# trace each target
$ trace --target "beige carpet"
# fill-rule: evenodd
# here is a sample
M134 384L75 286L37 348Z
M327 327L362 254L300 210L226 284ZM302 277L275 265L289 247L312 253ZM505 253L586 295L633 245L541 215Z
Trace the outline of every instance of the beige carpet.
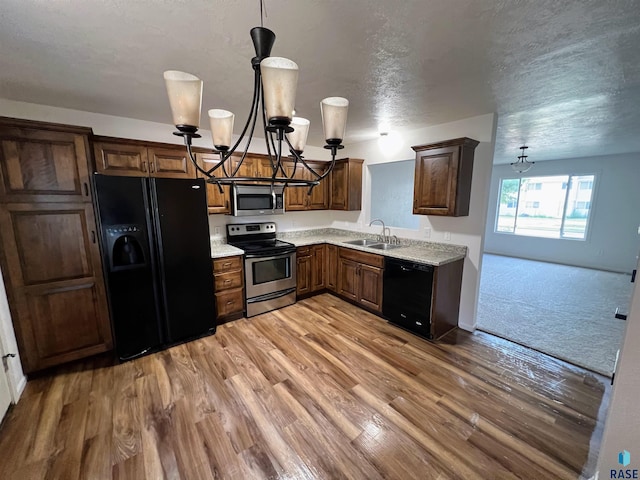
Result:
M627 314L633 288L629 275L486 254L483 259L478 310L477 328L524 345L607 376L611 376L617 351L620 347L627 322L614 318L616 306Z

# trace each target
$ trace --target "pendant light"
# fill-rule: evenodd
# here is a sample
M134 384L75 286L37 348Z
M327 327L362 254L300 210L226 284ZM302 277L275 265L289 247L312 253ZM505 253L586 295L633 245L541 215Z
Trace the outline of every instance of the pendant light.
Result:
M208 182L217 184L222 191L221 185L247 182L310 187L309 191L331 172L335 163L337 151L342 149L349 103L345 97L328 97L320 102L321 113L326 144L324 148L331 151L331 163L320 174L305 161L303 155L310 124L306 118L293 117L298 77L298 65L290 59L269 56L275 40L275 34L270 30L262 26L253 28L250 32L256 55L251 61L254 72L254 86L250 112L238 140L231 146L235 115L231 112L220 109L209 109L208 113L215 151L221 159L211 168L206 170L198 165L191 147L193 138L199 138L199 130L203 83L196 75L173 70L163 72L176 131L175 135L182 136L190 159L198 171L208 178ZM258 118L261 118L268 157L271 161L272 173L269 177L241 177L237 175L250 147ZM246 137L242 154L233 171L228 170L229 165L227 161ZM290 176L286 175L282 162L284 148L295 164ZM310 171L307 180L293 178L298 165ZM260 0L261 20L264 0Z
M513 162L510 164L513 170L518 173L524 173L530 170L535 163L536 162L531 162L527 161L528 156L525 154L525 150L528 149L528 146L521 146L520 148L521 152L520 156L517 157L519 161Z

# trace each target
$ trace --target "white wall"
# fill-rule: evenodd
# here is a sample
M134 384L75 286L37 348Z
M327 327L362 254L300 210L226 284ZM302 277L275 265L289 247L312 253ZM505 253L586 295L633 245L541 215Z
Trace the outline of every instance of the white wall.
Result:
M640 291L636 282L631 307L627 320L626 334L620 352L610 404L598 460L599 479L610 479L610 469L640 469L640 410L638 406L638 398L640 398L640 377L639 373L640 357L640 350L637 343L640 338ZM618 464L618 453L625 450L631 453L631 464L626 467Z
M363 174L363 208L358 218L349 222L347 228L378 233L380 226L367 227L370 220L371 198L371 182L367 165L390 162L415 158L415 153L410 146L430 143L462 137L469 137L481 142L475 152L469 217L444 217L419 215L420 226L418 231L391 227L392 233L400 237L420 239L468 246L468 253L464 266L459 323L460 327L470 331L475 329L477 299L479 284L479 273L481 266L481 254L483 250L483 237L486 221L486 210L495 141L495 124L497 117L494 113L396 135L396 147L392 153L382 149L377 139L370 141L346 146L344 152L346 156L365 159L365 168ZM425 234L425 227L431 230L429 239ZM445 235L448 231L451 240L445 240Z
M640 223L640 189L636 188L640 177L640 153L537 162L524 176L538 176L564 174L596 174L591 216L586 241L529 237L495 233L494 225L498 202L500 178L518 178L509 165L496 165L493 170L486 228L485 252L627 273L633 268L640 245L638 230Z
M7 359L8 365L8 375L9 385L13 403L17 402L22 392L26 386L26 380L21 365L20 358L10 313L8 301L1 271L0 272L0 354L15 354L15 357Z

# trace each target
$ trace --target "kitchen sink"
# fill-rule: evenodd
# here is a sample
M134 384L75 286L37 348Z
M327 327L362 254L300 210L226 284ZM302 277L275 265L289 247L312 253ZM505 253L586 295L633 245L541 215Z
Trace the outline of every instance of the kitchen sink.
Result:
M383 243L374 243L376 244L366 245L369 248L381 250L389 250L398 248L402 247L402 245Z
M380 244L380 240L366 239L358 239L356 240L344 241L343 243L360 246L367 246L367 247L371 246L375 244Z

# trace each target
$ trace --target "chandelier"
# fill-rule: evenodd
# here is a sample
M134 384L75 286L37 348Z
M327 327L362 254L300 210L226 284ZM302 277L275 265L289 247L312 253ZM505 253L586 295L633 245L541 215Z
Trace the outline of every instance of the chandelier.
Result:
M520 146L521 155L517 157L519 161L513 162L510 164L513 170L518 173L522 173L527 172L536 163L527 161L528 156L524 154L526 149L528 149L528 146Z
M198 138L203 82L195 75L174 70L163 72L174 123L177 129L173 134L183 137L189 157L199 172L208 178L208 182L217 184L222 193L222 185L246 183L293 186L309 186L309 194L315 186L331 172L335 164L337 150L342 149L349 101L341 97L329 97L322 100L320 104L324 133L326 144L324 148L330 150L332 159L327 168L318 172L306 162L302 154L306 145L310 122L306 119L293 116L298 76L298 65L287 58L269 56L275 40L275 33L261 26L252 28L250 32L256 55L250 62L254 71L254 86L249 115L238 140L232 145L234 114L226 110L212 109L208 111L215 152L219 154L219 160L211 169L204 169L197 163L191 147L193 138ZM268 157L271 163L271 177L242 177L237 175L249 149L259 116L261 119ZM227 161L234 153L247 136L240 159L232 169ZM287 150L294 167L287 176L282 163L283 149ZM294 177L299 166L312 173L304 179Z

